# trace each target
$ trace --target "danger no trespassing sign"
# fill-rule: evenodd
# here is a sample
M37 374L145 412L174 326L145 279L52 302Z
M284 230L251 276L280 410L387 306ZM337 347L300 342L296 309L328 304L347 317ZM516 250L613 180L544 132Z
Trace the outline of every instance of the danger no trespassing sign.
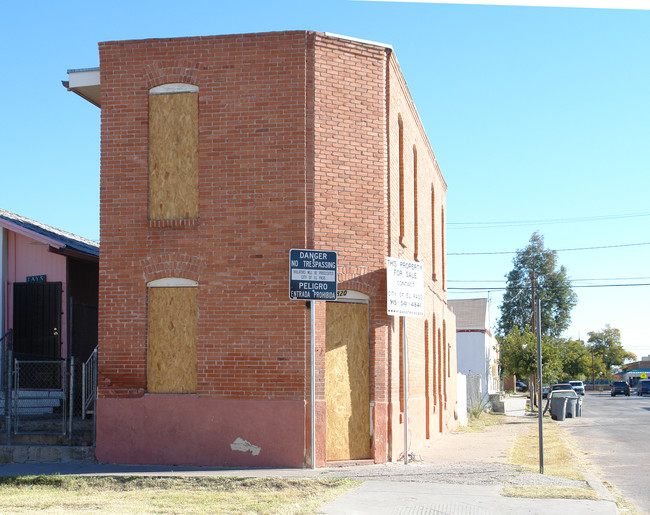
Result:
M424 318L424 291L423 268L421 263L413 261L404 260L393 258L386 258L387 280L387 311L388 315Z
M337 300L337 253L333 251L326 251L303 249L290 249L290 256L289 278L290 288L289 297L293 300Z

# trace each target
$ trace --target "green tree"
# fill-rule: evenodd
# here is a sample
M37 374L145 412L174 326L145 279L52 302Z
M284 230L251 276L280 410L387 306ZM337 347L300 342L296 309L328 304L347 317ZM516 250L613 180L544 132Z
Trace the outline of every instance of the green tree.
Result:
M593 331L588 333L588 342L594 355L603 363L607 377L611 377L611 370L613 366L619 366L628 361L636 361L636 355L624 349L621 343L620 329L610 327L608 323L603 330L595 332Z
M532 326L532 276L534 273L535 297L541 300L541 329L543 335L557 337L569 327L571 311L577 302L577 296L573 291L565 267L557 265L556 252L544 248L543 237L535 231L531 238L528 246L518 251L513 261L514 267L508 275L506 289L500 309L501 315L498 324L498 333L502 336L507 335L515 326L519 327Z
M499 337L499 359L501 367L507 375L515 375L521 378L527 378L536 373L537 368L536 359L536 337L527 327L522 331L516 326L504 337Z
M562 364L562 372L556 379L566 381L574 379L583 381L592 376L592 357L590 349L586 347L583 341L579 340L563 339L558 342Z
M498 337L499 345L499 357L501 366L507 375L515 375L529 380L537 375L537 339L528 326L522 331L516 326L504 337ZM560 349L555 338L542 337L542 382L547 383L557 378L562 373L562 362Z

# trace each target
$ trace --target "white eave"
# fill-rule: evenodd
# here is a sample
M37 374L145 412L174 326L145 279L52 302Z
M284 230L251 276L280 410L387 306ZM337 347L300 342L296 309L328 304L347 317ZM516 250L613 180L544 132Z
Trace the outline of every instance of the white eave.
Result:
M101 108L100 72L99 68L91 68L89 69L77 69L67 70L69 81L61 81L67 90L75 93L96 106Z

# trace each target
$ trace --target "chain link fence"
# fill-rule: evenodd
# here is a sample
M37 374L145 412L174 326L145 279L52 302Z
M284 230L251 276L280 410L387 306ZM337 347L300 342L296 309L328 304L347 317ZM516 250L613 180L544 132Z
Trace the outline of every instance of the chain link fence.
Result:
M69 445L94 445L94 420L97 374L97 352L95 351L85 363L73 357L67 360L31 360L13 359L11 331L0 338L0 384L2 388L0 396L0 436L4 433L6 445L22 443ZM29 435L35 435L32 439Z

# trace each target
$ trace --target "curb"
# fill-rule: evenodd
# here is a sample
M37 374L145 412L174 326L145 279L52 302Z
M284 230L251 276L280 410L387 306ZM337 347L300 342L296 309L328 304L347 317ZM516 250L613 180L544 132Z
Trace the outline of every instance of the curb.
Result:
M587 483L602 499L616 504L616 500L615 498L606 486L602 483L598 477L591 473L582 471Z

